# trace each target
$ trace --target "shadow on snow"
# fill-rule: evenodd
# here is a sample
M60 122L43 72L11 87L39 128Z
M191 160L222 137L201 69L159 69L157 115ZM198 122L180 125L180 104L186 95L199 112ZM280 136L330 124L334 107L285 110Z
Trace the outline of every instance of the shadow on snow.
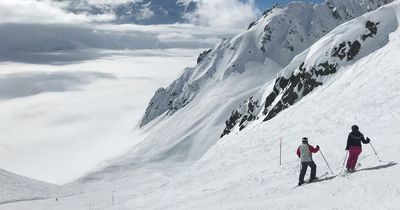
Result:
M388 168L393 166L397 165L397 163L392 161L386 164L372 167L360 169L360 171L365 171L376 170Z

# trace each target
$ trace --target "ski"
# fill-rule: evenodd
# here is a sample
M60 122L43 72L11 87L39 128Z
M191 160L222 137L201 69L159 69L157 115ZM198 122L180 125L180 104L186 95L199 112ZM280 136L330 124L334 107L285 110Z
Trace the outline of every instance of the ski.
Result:
M361 163L357 163L357 164L354 171L353 172L349 172L346 170L343 171L341 175L342 177L346 177L349 176L349 175L354 173L358 171L361 166L362 166Z
M329 179L325 178L329 173L330 172L325 172L325 173L319 176L318 179L315 180L310 182L310 180L305 181L303 184L295 186L294 188L295 188L309 184L315 183L317 182L321 182Z

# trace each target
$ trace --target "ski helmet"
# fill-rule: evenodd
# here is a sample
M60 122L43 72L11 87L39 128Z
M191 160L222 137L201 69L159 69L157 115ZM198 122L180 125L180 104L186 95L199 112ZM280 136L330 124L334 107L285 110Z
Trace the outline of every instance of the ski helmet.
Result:
M358 132L359 131L359 127L356 125L352 125L351 130L354 132Z
M303 137L302 139L302 143L308 143L308 138L307 137Z

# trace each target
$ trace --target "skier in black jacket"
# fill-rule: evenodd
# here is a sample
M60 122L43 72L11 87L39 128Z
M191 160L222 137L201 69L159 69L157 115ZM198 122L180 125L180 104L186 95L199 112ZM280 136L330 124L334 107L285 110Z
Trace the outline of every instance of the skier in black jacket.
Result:
M354 172L356 164L357 164L358 157L362 151L361 142L365 144L369 144L370 140L369 138L365 139L363 134L359 131L359 127L356 125L354 125L350 128L353 130L349 133L346 148L347 149L344 149L349 151L349 158L348 158L346 166L347 172Z

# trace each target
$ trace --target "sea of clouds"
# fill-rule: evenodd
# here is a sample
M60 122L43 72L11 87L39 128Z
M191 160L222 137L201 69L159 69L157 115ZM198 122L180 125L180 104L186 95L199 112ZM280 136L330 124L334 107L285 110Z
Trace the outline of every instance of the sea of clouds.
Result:
M153 93L161 86L167 85L175 79L185 67L195 65L197 55L207 48L212 48L222 37L231 36L243 30L257 15L258 11L252 1L226 0L199 0L199 7L197 11L188 15L188 23L164 25L140 25L128 24L118 25L111 23L115 17L112 13L108 14L94 15L84 12L76 14L66 11L64 2L48 0L15 0L0 2L0 167L19 174L58 184L69 182L91 170L104 161L122 154L130 149L142 138L137 125ZM130 0L105 0L101 1L89 0L91 4L112 4L123 3Z

